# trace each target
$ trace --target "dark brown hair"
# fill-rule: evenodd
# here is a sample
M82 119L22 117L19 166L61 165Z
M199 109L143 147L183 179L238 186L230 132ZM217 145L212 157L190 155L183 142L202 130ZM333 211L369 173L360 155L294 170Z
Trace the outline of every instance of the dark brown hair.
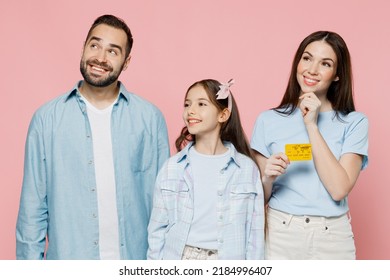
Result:
M232 107L231 114L228 120L224 123L222 125L220 133L221 140L230 142L233 144L237 151L250 157L253 159L252 153L246 136L243 129L240 119L238 108L234 98L231 93L232 103ZM203 87L207 94L212 104L213 104L221 111L228 107L228 98L222 99L216 99L216 95L220 88L221 83L215 80L211 79L207 79L196 82L189 87L185 95L185 99L186 99L188 92L193 88L197 86ZM196 142L196 138L194 135L190 134L186 126L182 128L179 138L178 136L175 143L177 151L182 150L190 140Z
M341 36L336 33L328 31L317 31L306 37L300 44L295 54L287 87L281 102L274 110L280 113L290 115L296 108L299 101L300 91L300 87L297 80L297 67L306 47L311 43L317 41L324 41L331 46L337 57L337 66L336 75L340 80L332 82L327 93L327 99L331 102L333 110L335 110L337 117L339 117L339 113L346 114L356 110L355 109L353 98L353 82L351 60L350 54L347 45Z
M125 22L121 19L115 16L111 15L102 15L96 19L90 28L87 35L85 43L87 42L90 35L94 28L99 25L104 24L105 24L112 27L123 30L126 34L127 36L127 40L125 57L127 58L129 55L131 51L133 44L133 39L132 34L129 28Z

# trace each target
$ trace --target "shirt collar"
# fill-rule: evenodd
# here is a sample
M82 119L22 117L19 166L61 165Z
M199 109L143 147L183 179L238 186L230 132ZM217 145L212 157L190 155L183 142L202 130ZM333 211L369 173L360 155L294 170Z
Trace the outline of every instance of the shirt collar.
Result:
M128 104L130 99L130 94L125 87L120 81L118 81L119 89L119 95L117 103L115 105L122 99ZM83 81L84 80L79 80L69 93L65 100L65 102L74 97L78 97L82 96L80 94L79 88L81 85Z
M240 167L239 159L238 156L238 152L235 148L233 144L229 142L224 142L224 144L225 146L230 148L229 151L229 159L226 166L226 168L229 164L234 163L239 167ZM188 165L189 163L188 157L189 153L189 149L194 145L194 142L192 141L185 146L185 148L178 153L177 162L178 163L184 160L185 160Z

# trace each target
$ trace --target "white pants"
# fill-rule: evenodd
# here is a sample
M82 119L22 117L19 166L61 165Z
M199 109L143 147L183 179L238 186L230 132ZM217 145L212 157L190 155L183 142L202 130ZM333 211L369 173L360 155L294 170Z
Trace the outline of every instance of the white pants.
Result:
M281 259L304 260L351 260L356 259L354 239L351 226L350 219L347 214L337 217L333 217L329 218L317 216L296 216L269 208L268 207L267 214L266 247L265 258L271 260Z
M183 252L182 259L183 260L217 260L218 258L218 254L217 250L204 249L202 248L194 247L186 245Z

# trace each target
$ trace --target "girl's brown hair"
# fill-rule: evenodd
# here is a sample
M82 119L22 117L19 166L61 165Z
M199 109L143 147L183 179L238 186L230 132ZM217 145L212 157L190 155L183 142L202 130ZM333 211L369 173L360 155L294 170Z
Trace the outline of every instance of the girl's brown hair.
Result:
M231 93L232 108L230 116L228 120L224 123L222 125L220 132L220 136L222 141L227 141L233 144L237 151L250 157L253 159L252 152L250 148L249 143L243 129L240 119L238 108L232 93ZM215 80L211 79L207 79L196 82L189 87L186 93L185 98L186 99L188 92L193 88L197 86L203 87L207 94L212 104L213 104L221 111L228 107L228 98L222 99L217 99L216 95L220 88L221 83ZM181 151L185 147L190 140L196 142L196 138L194 135L190 134L186 126L182 128L180 135L176 140L175 143L177 151Z

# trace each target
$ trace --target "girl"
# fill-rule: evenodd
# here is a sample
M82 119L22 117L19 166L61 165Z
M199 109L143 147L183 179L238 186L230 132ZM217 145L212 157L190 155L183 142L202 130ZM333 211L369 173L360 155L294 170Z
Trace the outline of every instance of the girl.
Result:
M148 259L264 259L264 225L263 192L258 167L251 158L251 151L242 127L237 106L230 91L231 81L227 84L222 84L215 80L208 79L194 83L188 90L185 97L183 117L186 126L182 129L181 134L176 141L177 154L169 159L161 169L157 178L152 212L148 230L149 239Z
M352 75L350 55L344 40L336 33L325 31L319 31L310 35L302 41L295 55L287 89L279 106L259 115L256 122L251 143L257 161L260 167L266 202L269 206L267 213L266 259L355 259L355 246L350 222L347 196L354 186L361 170L367 166L368 158L368 121L364 115L355 111L352 90Z

